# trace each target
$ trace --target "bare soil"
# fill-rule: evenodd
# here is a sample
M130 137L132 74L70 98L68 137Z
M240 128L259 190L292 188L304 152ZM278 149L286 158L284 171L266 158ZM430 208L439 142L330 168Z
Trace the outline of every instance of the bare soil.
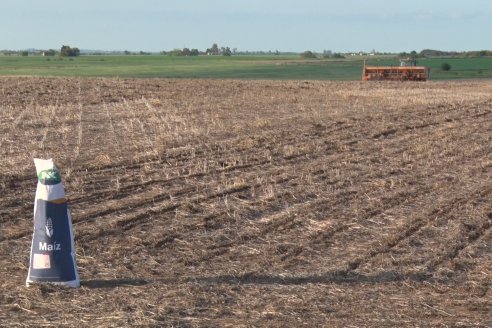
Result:
M475 82L377 83L349 82L87 79L0 77L0 326L13 327L318 327L492 327L492 83L488 81ZM81 289L69 289L45 285L25 287L32 230L33 206L36 178L32 157L53 158L61 170L72 211Z

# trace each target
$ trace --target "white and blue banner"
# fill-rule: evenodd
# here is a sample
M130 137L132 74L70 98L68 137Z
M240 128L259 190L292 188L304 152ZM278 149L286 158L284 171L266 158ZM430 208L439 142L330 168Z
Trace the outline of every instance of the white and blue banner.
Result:
M29 272L26 282L27 286L34 283L49 283L74 287L80 287L80 281L76 264L72 222L60 174L52 160L34 159L38 178L34 207L34 230L31 248Z

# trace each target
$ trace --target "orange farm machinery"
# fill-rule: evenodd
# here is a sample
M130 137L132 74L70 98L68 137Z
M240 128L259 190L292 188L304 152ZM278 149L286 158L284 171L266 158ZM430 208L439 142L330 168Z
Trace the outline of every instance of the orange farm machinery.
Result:
M400 66L366 66L365 61L364 64L362 74L362 80L367 81L425 81L429 79L429 73L430 71L428 67L422 66L408 65L404 63Z

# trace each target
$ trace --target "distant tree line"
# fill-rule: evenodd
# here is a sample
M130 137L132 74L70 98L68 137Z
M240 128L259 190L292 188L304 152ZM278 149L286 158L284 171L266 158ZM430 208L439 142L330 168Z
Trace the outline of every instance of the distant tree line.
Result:
M308 50L301 53L301 57L307 59L314 59L319 57L320 55L322 58L329 59L327 58L341 59L346 57L343 54L339 53L334 53L330 50L325 50L322 52L324 53L319 55L312 51Z
M231 50L231 47L219 47L217 43L214 43L211 47L202 52L195 48L193 49L185 48L187 47L181 49L177 48L170 51L162 51L161 54L172 56L192 56L207 55L220 56L218 55L226 56L230 56L236 53L236 49Z
M44 52L44 56L54 56L56 55L56 51L54 49L50 49L45 51Z
M444 51L429 49L425 49L419 52L418 54L415 50L409 53L404 52L400 53L400 57L408 57L412 58L423 57L483 57L492 56L492 51L488 50L459 52L453 51Z
M198 49L191 49L184 47L186 48L180 49L177 48L167 52L162 52L162 54L166 54L170 56L198 56L200 53Z
M380 55L396 55L401 58L409 58L413 59L425 57L492 57L492 50L468 51L464 52L435 50L431 49L425 49L419 52L416 51L395 53L384 53L373 51L369 53L363 52L347 53L333 52L330 50L325 50L321 53L317 53L313 51L307 50L301 53L297 52L280 52L279 50L259 51L238 51L237 48L223 47L213 42L212 46L202 51L195 48L178 48L168 51L162 51L161 54L172 56L197 56L201 55L218 56L247 55L299 55L303 58L345 58L345 56ZM73 57L81 55L80 48L63 45L60 50L49 49L47 50L31 49L23 50L0 50L0 54L8 56L11 55L24 56L37 55L48 56ZM88 51L86 50L84 54L102 55L106 54L145 55L151 55L156 53L142 51L132 52L127 50L123 51Z

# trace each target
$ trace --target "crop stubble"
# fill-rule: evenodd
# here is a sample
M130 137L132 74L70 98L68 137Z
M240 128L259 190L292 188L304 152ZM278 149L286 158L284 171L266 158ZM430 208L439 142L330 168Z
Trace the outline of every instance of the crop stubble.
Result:
M0 192L0 286L0 325L81 326L300 326L488 326L492 321L491 283L492 161L492 84L488 82L366 83L350 82L82 79L1 77L0 82ZM47 286L24 287L32 229L32 204L36 181L32 161L33 156L53 157L61 169L71 205L82 288L73 291Z

